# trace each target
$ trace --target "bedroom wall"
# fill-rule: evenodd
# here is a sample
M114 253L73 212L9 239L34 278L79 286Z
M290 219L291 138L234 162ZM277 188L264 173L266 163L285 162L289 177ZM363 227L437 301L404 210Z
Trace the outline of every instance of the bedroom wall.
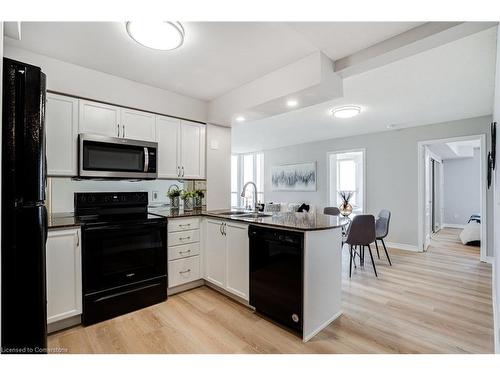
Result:
M448 159L443 161L444 182L444 213L443 226L464 226L467 222L470 216L475 213L480 213L480 173L480 157L479 148L474 149L474 156L471 158L455 159Z
M296 202L302 201L313 204L320 210L328 204L327 163L327 152L365 148L366 152L366 212L376 213L383 208L390 209L393 213L388 242L403 244L407 248L416 250L418 245L417 201L418 193L418 160L417 145L420 141L489 133L490 116L479 117L423 126L343 138L332 139L264 151L265 169L265 201ZM313 192L283 192L271 191L271 166L306 161L317 161L317 190ZM492 239L493 228L493 213L490 209L488 233ZM492 208L493 196L491 189L487 197L487 205ZM489 241L487 252L490 256L493 252L493 241Z

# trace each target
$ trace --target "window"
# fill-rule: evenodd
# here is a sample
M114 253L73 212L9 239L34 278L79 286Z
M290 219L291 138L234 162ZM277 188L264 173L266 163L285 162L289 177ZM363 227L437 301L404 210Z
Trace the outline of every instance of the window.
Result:
M329 182L330 206L338 206L342 203L338 192L347 190L355 192L350 202L353 207L353 212L360 213L364 212L364 150L360 151L355 151L332 153L329 154L329 167L330 177Z
M252 188L247 188L245 198L240 196L243 187L246 182L251 181L255 183L257 187L257 202L264 202L264 157L263 153L250 153L248 154L234 154L231 158L231 207L237 207L254 206Z

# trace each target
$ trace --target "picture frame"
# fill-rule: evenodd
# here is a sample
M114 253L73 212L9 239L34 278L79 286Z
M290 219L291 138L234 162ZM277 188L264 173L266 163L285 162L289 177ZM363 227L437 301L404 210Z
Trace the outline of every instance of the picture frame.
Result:
M284 164L273 166L271 168L271 183L273 191L283 191L306 192L314 192L317 188L317 164L315 160L311 162L307 162Z

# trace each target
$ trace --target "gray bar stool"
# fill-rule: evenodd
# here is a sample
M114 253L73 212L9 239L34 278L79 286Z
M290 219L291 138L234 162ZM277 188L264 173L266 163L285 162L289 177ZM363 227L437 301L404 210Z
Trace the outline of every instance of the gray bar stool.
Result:
M360 254L361 264L364 264L364 251L365 247L368 247L369 252L376 278L378 276L371 249L370 244L376 241L375 226L375 219L373 215L358 215L354 217L350 226L346 241L349 246L350 254L350 260L349 277L351 277L352 271L352 264L355 254L353 247L360 246Z

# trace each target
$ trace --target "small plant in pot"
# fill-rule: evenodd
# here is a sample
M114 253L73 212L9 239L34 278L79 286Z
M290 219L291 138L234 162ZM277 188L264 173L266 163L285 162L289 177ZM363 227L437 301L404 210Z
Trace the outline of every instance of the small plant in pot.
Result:
M350 215L352 212L353 208L350 202L355 192L356 191L341 190L343 191L339 191L339 195L341 198L342 202L339 208L341 214L346 217Z
M171 209L179 209L181 191L177 185L171 185L167 193L167 195L170 200L170 205Z
M184 210L192 210L194 207L194 203L195 193L196 192L192 191L183 190L181 193L181 198L183 199L184 203Z
M196 208L198 209L202 207L202 200L204 197L204 192L201 190L195 190L194 193L195 193L194 200L194 208Z

